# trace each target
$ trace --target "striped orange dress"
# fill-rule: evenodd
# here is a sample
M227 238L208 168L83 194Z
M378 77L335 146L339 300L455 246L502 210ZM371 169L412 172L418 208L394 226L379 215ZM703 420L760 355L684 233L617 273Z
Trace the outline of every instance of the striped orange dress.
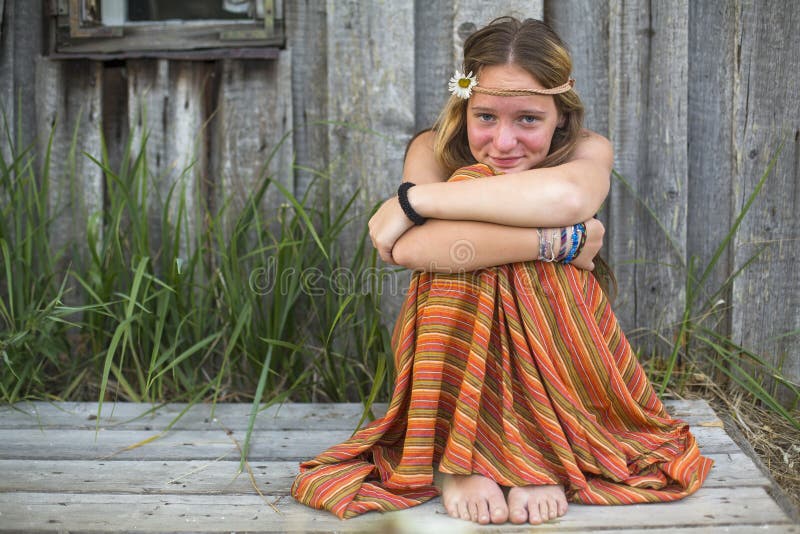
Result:
M617 504L671 501L691 494L703 484L713 462L701 456L686 423L668 416L621 330L605 296L592 274L567 265L530 261L498 266L461 274L415 273L393 335L397 379L387 414L354 434L352 438L301 464L301 470L292 487L292 495L300 502L346 519L371 510L388 511L415 506L439 494L433 483L434 470L454 474L481 474L504 486L562 484L570 502L592 504ZM490 167L479 164L456 171L451 181L492 175Z

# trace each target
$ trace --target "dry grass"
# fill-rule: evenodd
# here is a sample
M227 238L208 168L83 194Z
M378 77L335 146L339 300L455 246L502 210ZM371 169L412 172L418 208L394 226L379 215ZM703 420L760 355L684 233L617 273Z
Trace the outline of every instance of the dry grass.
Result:
M718 400L712 403L714 409L728 415L748 441L772 477L785 493L797 512L800 508L800 431L783 418L754 404L737 396L725 402Z
M706 375L695 371L686 382L683 394L675 396L684 398L699 397L706 399L722 418L733 423L750 445L771 476L783 491L793 509L792 514L795 518L800 517L800 430L784 418L774 412L763 408L740 390L728 391ZM794 415L796 420L800 420L800 410L795 410Z

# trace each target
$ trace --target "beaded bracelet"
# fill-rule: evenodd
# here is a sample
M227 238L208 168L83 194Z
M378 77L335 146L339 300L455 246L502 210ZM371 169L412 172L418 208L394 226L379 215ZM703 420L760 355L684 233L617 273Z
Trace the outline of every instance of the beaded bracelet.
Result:
M411 206L408 199L408 190L417 184L409 182L404 182L399 186L397 194L400 206L405 214L413 223L415 225L419 226L425 223L427 219L418 214Z
M574 258L574 255L576 250L579 243L578 229L577 225L573 225L572 230L571 242L571 246L569 251L561 262L565 264L569 264Z
M538 260L548 262L560 262L564 264L568 264L578 257L586 241L586 228L584 223L561 228L536 229L539 242L539 253Z
M582 222L573 226L572 241L572 245L569 252L562 262L562 263L567 264L571 263L577 256L582 241L584 241L585 231L585 226Z
M587 231L584 223L580 223L581 229L581 237L580 242L577 249L575 253L575 257L579 256L585 244L587 236Z

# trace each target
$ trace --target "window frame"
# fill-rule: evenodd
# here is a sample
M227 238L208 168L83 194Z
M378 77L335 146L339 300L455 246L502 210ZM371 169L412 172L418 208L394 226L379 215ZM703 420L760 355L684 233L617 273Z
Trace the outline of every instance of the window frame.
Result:
M206 19L202 20L162 21L129 23L121 26L104 26L97 11L90 8L100 6L100 0L48 0L49 13L49 57L56 59L82 58L97 59L116 59L146 57L177 59L258 58L276 58L285 41L283 0L258 0L264 4L264 18L239 21Z

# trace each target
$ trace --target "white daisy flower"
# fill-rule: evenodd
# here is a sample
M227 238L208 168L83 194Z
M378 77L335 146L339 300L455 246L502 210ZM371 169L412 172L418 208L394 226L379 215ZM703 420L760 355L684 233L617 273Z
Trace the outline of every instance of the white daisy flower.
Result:
M471 71L467 76L462 72L457 70L454 76L450 78L448 85L449 90L453 95L463 99L467 99L471 96L472 88L477 85L477 80Z

